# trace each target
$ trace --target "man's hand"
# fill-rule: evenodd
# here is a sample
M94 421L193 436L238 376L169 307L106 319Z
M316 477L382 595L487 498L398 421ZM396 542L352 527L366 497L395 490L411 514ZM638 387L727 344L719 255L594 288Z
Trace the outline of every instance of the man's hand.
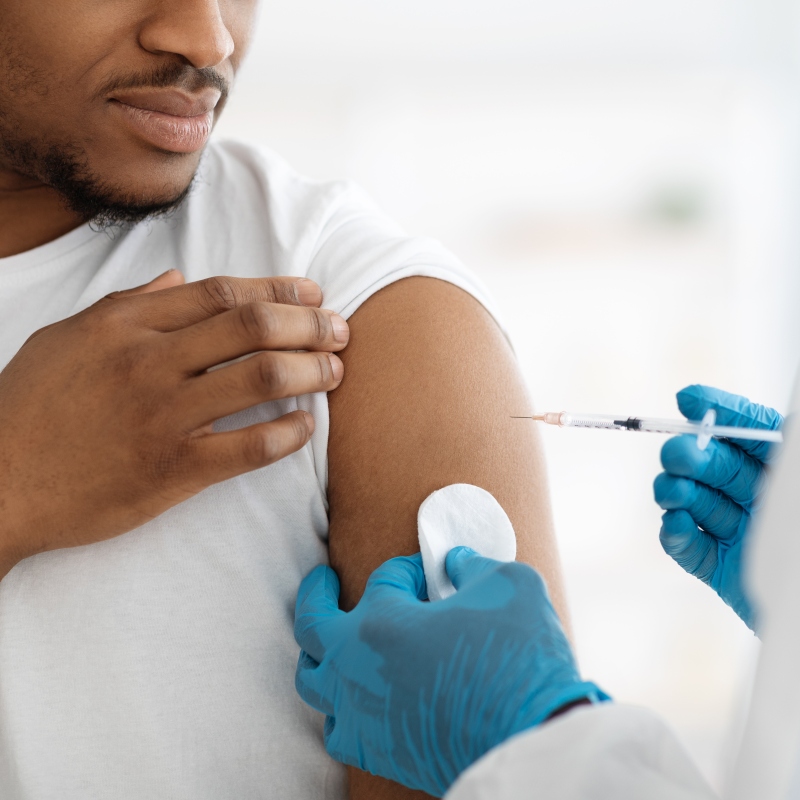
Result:
M742 579L743 553L752 514L759 506L765 490L766 465L774 458L777 449L765 442L712 439L705 451L698 449L695 436L684 435L667 440L660 455L665 472L658 475L654 484L656 502L665 510L660 537L663 548L679 565L714 589L751 629L755 630L754 612L744 590ZM775 410L752 403L745 398L704 386L690 386L677 394L679 409L689 420L700 420L709 409L715 408L717 424L776 430L783 426L783 417Z
M113 294L83 312L34 333L0 375L0 579L16 562L35 553L108 539L135 528L212 484L273 463L306 445L314 428L313 418L301 411L232 432L213 433L213 421L263 402L334 389L342 382L343 364L333 353L346 346L350 331L341 316L318 308L323 296L318 286L310 280L291 278L258 279L214 278L184 286L181 274L173 271L138 289ZM208 373L209 368L254 352L256 356Z
M460 774L487 751L517 733L534 726L581 698L608 699L594 684L581 682L572 651L538 572L521 563L502 563L485 558L462 546L449 552L445 567L458 592L436 603L425 603L426 585L420 555L392 559L373 572L357 608L347 614L338 608L339 582L335 572L326 566L317 567L301 583L296 606L295 637L302 649L296 675L296 689L305 701L328 716L325 727L325 745L330 755L341 762L441 797Z

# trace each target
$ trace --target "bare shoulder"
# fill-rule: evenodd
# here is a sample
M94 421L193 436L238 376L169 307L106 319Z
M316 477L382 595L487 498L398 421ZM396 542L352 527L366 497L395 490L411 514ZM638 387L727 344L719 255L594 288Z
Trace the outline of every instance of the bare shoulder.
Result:
M331 562L342 580L341 606L348 610L358 602L371 571L391 557L418 552L416 517L420 504L433 491L455 482L473 483L490 491L506 509L518 536L518 559L534 565L547 580L554 603L564 619L563 592L540 445L534 425L509 417L530 412L531 406L512 350L492 317L472 296L451 284L428 278L408 278L391 285L369 299L350 319L351 341L341 356L345 364L345 380L330 396L329 481ZM351 799L409 798L423 795L350 769Z

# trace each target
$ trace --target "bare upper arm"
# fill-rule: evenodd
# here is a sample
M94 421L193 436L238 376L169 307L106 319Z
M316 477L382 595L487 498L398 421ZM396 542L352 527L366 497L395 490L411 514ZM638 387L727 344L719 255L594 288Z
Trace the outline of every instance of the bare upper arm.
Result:
M370 573L386 559L418 552L416 517L419 506L432 491L457 482L473 483L491 492L508 513L518 537L518 560L533 564L546 579L556 608L565 620L565 607L540 443L533 423L510 419L510 415L531 413L529 401L512 351L492 318L474 298L451 284L419 276L394 283L369 299L350 319L351 340L342 357L346 369L343 384L330 395L329 479L331 563L341 578L341 608L350 609L358 602ZM351 770L351 800L414 797L419 794Z

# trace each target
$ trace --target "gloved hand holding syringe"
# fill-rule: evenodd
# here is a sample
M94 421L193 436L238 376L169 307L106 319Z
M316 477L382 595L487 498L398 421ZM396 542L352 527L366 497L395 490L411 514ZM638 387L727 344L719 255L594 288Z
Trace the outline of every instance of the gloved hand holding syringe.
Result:
M665 510L660 537L664 549L681 567L707 584L729 605L752 630L756 630L756 615L745 590L742 574L743 555L752 516L762 501L767 482L765 477L778 450L771 444L782 442L783 416L773 409L753 403L746 398L705 386L694 385L677 392L678 407L687 420L670 420L556 413L543 414L532 418L553 425L696 435L696 447L690 436L678 436L667 441L662 448L661 459L665 471L656 478L654 485L656 502ZM725 424L715 425L717 418Z
M596 428L600 429L671 434L697 434L697 444L702 451L706 448L711 438L731 438L780 443L784 440L782 433L777 430L767 430L729 425L723 426L716 425L716 413L714 409L709 409L701 421L632 417L624 418L619 415L582 414L563 412L549 412L528 417L512 417L520 419L530 419L561 427Z

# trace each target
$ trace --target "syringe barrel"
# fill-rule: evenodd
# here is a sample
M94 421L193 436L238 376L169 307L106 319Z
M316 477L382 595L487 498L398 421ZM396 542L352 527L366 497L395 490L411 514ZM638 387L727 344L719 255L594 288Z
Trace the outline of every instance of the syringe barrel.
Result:
M572 427L578 427L608 429L625 429L624 422L620 422L626 418L617 416L590 414L570 413L562 412L561 417L561 425Z
M546 424L553 425L562 426L565 424L562 418L569 416L564 412L548 412L543 415L543 420Z

